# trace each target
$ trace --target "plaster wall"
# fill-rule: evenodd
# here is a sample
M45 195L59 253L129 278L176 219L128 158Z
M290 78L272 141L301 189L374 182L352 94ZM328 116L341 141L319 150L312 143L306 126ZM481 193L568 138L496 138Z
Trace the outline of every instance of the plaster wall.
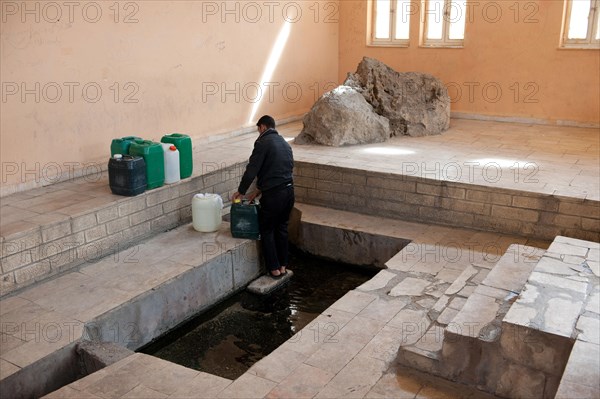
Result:
M561 34L564 0L468 1L464 44L463 48L428 48L420 46L419 37L423 3L417 0L411 1L410 30L410 43L408 47L376 47L367 45L367 26L369 1L363 0L346 0L340 2L339 80L343 82L348 72L354 72L363 56L377 58L398 71L416 71L430 73L442 80L448 88L454 116L475 115L553 123L568 123L599 126L600 116L600 51L596 49L583 50L558 48Z
M196 145L227 135L253 130L254 122L266 112L280 121L302 115L326 89L327 82L337 82L338 38L338 2L279 1L275 2L215 1L160 1L98 2L1 1L0 66L2 86L1 123L2 195L49 184L81 174L93 174L106 167L111 139L133 135L158 141L165 134L176 132L190 135ZM281 51L279 56L274 50L278 42Z

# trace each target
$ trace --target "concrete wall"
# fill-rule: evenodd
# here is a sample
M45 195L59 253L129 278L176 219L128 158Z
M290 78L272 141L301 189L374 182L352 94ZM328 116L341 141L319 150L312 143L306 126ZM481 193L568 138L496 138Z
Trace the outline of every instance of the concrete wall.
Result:
M0 64L2 87L0 153L2 168L2 195L46 184L93 169L96 162L105 168L112 138L134 135L158 141L164 134L178 132L192 135L196 143L252 125L263 113L270 113L280 121L305 113L324 90L327 82L337 80L338 17L325 19L325 7L332 4L337 12L338 2L151 1L92 2L7 1L1 1ZM282 44L280 57L272 51L277 43Z
M417 71L430 73L441 79L448 86L454 113L519 118L531 118L549 122L566 121L599 125L600 119L600 58L597 50L567 50L559 48L564 2L559 0L481 1L472 2L465 29L464 48L425 48L419 46L420 12L423 6L421 1L413 0L412 5L415 12L410 19L410 46L406 48L392 47L367 47L367 0L346 0L340 2L339 80L343 80L348 72L354 72L363 55L379 59L398 71Z
M506 189L384 173L300 162L296 162L295 179L296 195L299 202L355 212L415 221L498 232L548 240L561 235L598 242L600 238L600 209L598 201L585 200Z
M200 192L212 192L217 193L227 200L237 188L239 171L246 163L234 165L149 191L134 197L116 197L110 202L105 202L100 206L87 208L72 217L64 215L63 219L4 237L0 259L2 270L0 277L0 297L16 290L88 262L94 262L104 257L114 255L127 248L134 243L182 224L191 222L192 216L191 203L193 195Z

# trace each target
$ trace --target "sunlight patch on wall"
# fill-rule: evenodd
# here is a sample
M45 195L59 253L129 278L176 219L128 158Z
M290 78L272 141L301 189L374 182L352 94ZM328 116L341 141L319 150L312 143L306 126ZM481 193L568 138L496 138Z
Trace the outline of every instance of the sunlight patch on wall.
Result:
M291 22L285 21L279 33L269 56L267 59L265 67L261 78L259 87L264 88L266 83L270 81L279 62L291 31ZM256 114L265 95L265 90L263 90L260 96L253 106L247 123L251 124L255 122Z

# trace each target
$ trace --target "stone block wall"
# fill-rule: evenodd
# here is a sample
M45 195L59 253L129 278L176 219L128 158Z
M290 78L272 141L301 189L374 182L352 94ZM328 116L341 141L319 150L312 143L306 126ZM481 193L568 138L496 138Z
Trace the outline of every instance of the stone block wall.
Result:
M386 173L303 162L296 162L295 178L296 198L300 202L367 214L496 232L548 240L560 235L600 242L600 202L521 191Z
M148 191L135 197L123 197L115 195L106 201L98 201L99 205L72 215L62 215L47 223L10 234L2 238L0 260L1 269L0 282L0 297L64 271L88 263L92 263L106 256L115 256L124 249L130 248L129 252L133 258L136 250L132 245L144 239L173 228L192 221L191 201L195 193L218 193L227 202L239 184L240 175L239 170L245 168L245 162L217 170L172 184ZM105 185L108 191L108 182L103 179L97 185Z
M598 201L581 200L489 187L450 182L303 162L297 162L294 175L297 201L317 205L367 214L520 235L548 240L560 235L600 242L600 205ZM105 256L113 255L143 239L191 221L191 199L196 192L211 192L220 194L226 201L236 189L245 166L243 162L149 191L135 197L121 197L99 202L98 206L70 215L51 219L42 225L28 228L2 237L0 259L0 297L87 262L93 262ZM108 184L103 180L97 184ZM132 257L136 249L132 247Z

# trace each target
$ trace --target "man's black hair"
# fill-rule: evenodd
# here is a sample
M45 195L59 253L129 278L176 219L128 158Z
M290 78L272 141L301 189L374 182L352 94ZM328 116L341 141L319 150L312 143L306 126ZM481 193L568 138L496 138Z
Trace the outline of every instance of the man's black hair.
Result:
M275 128L275 122L274 118L268 115L265 115L261 117L256 124L256 126L264 125L268 128Z

